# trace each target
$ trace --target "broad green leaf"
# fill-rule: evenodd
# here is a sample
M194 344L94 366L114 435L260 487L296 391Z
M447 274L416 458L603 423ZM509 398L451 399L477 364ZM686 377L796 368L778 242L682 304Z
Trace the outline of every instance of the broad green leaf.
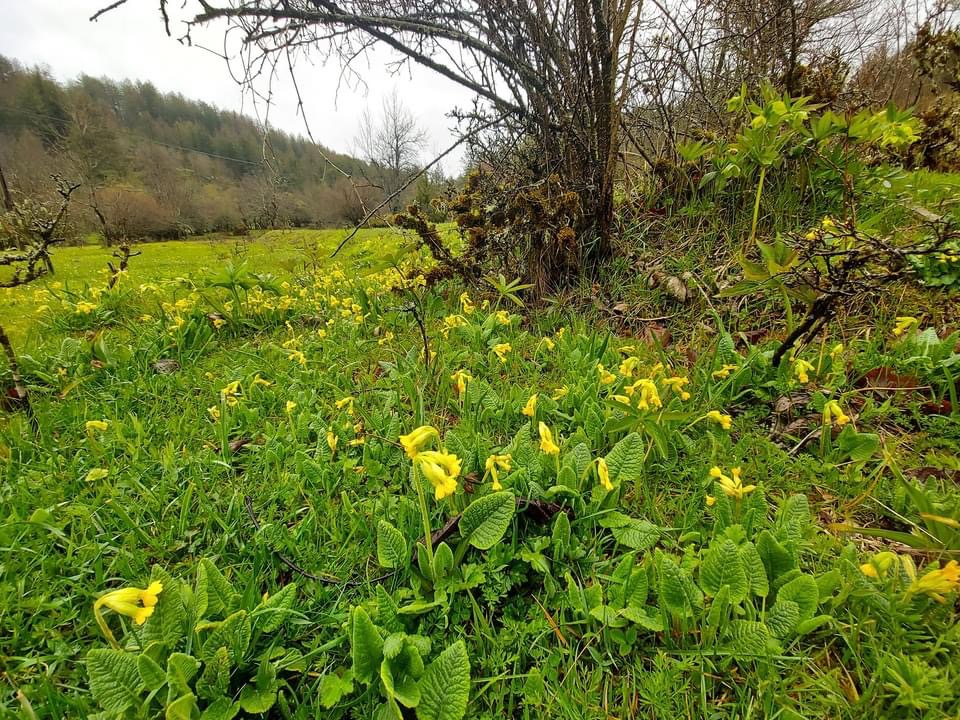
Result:
M240 694L239 703L241 709L248 713L258 714L262 714L268 711L275 703L277 694L275 689L261 689L249 684L243 687Z
M736 545L729 539L725 539L713 545L705 555L700 571L700 585L708 595L716 596L722 587L728 586L730 603L737 604L746 598L749 591L749 582Z
M379 564L387 568L402 568L406 566L409 557L407 543L401 532L390 523L385 520L379 520L377 527L377 554Z
M168 657L166 669L166 680L168 687L168 702L192 692L190 683L197 673L201 665L200 661L190 655L183 653L173 653Z
M780 598L769 611L765 620L766 624L775 637L782 639L786 639L794 630L800 619L800 610L799 605L791 600L785 600Z
M119 650L109 649L93 649L86 655L86 664L91 693L99 705L108 712L119 714L140 704L140 693L143 685L138 668L136 656Z
M228 652L226 647L219 647L212 658L204 663L203 671L196 684L197 693L203 698L212 700L229 693L231 664Z
M163 582L163 590L158 596L158 601L153 613L144 626L143 635L145 643L160 642L169 650L177 650L186 637L188 620L183 598L182 583L171 576L159 566L154 566L151 576L151 581Z
M769 593L769 581L761 558L755 545L751 542L745 542L738 549L740 557L750 585L750 589L753 594L759 597L766 597Z
M762 530L758 536L756 542L756 548L765 568L768 580L772 583L781 575L794 568L796 563L792 554L767 530Z
M508 491L501 491L484 496L472 502L463 512L459 524L460 534L474 547L481 550L487 550L500 541L508 528L515 512L516 502L513 493Z
M439 582L446 578L450 573L454 564L454 558L453 551L446 542L442 542L434 549L433 568L433 576L434 582Z
M207 707L200 716L200 720L232 720L239 714L240 710L239 704L226 697L220 697Z
M855 431L852 425L846 425L837 438L836 446L840 453L856 462L860 462L868 460L875 454L879 446L879 436L872 433L862 433Z
M660 536L660 528L645 520L633 520L629 525L612 529L612 533L618 542L625 546L635 550L648 550L656 544Z
M420 681L421 698L416 710L417 718L421 720L460 720L465 716L470 690L470 663L464 643L460 639L441 653L426 669Z
M238 610L216 625L203 642L201 657L204 661L210 660L216 653L220 647L226 647L234 664L240 665L249 646L252 631L250 618L246 610Z
M383 639L367 613L360 605L354 608L351 638L353 665L353 675L356 680L368 684L377 676L383 653Z
M220 615L231 612L237 607L239 595L212 561L207 558L202 558L198 566L197 573L197 593L205 593L207 612L214 616Z
M399 618L399 613L397 605L387 591L381 585L377 585L376 591L377 609L377 618L379 626L390 632L399 632L404 630L403 625Z
M181 696L166 706L165 713L165 720L193 720L195 713L199 712L195 697L192 693L188 693Z
M324 708L329 709L339 703L342 698L352 693L354 688L352 671L348 670L341 675L331 672L324 675L320 683L320 702Z
M806 496L801 494L794 494L785 500L778 513L778 534L781 540L787 541L798 542L802 539L810 523L809 503Z
M797 625L796 630L797 635L804 635L812 632L822 626L833 622L833 616L822 614L802 621Z
M618 485L625 481L638 480L643 470L644 446L640 433L633 432L620 440L605 457L609 470L611 481L614 485Z
M140 676L145 686L150 690L154 691L160 689L166 682L166 675L162 667L148 655L144 653L137 656L137 664Z
M259 631L266 633L271 633L275 631L294 613L293 607L296 601L297 593L297 587L294 582L285 586L271 596L253 611L251 617Z
M664 629L663 619L656 609L645 606L643 607L629 606L619 611L622 616L631 622L647 630L654 632L662 632Z
M657 551L660 576L659 591L659 600L661 605L672 613L682 617L692 616L703 607L703 594L693 581L688 571L683 569L671 558Z
M816 581L811 575L802 574L782 586L777 593L777 602L786 601L794 601L799 607L799 620L803 621L812 617L819 603L819 593Z
M729 586L723 585L713 599L707 614L703 627L703 642L708 646L713 644L718 634L718 630L725 624L728 617L729 599Z
M768 628L764 623L744 620L734 620L729 623L727 636L734 655L743 658L749 658L768 655L774 647L772 637Z

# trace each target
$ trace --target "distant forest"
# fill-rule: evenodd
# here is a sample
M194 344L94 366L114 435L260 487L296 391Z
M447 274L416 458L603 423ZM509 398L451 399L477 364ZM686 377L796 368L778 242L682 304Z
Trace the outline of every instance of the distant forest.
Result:
M68 84L60 84L42 69L25 67L0 55L0 164L13 195L41 200L55 197L54 173L83 184L70 219L76 234L110 231L119 238L169 238L216 231L237 232L259 228L343 225L360 220L364 206L379 200L383 192L367 182L369 163L319 147L304 139L271 129L266 133L253 119L175 94L160 93L150 82L117 81L83 75ZM363 204L354 185L324 160L324 153L345 172L356 177ZM429 197L426 179L407 194Z

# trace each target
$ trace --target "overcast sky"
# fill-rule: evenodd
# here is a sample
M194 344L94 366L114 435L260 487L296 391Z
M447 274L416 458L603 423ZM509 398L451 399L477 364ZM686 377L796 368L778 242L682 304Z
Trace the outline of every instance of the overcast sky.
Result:
M0 0L0 52L27 65L44 65L59 80L70 80L81 74L152 82L157 88L263 119L264 104L254 105L249 93L244 93L233 80L225 60L200 48L181 45L175 38L182 35L184 14L172 18L172 38L166 35L155 0L133 0L92 23L87 19L110 0ZM311 128L317 141L340 152L352 152L360 118L367 106L378 109L382 98L396 88L429 136L427 152L444 149L453 141L452 122L445 116L454 106L467 107L471 97L466 90L422 68L392 76L384 66L393 57L384 50L357 66L366 82L366 87L344 87L340 82L340 66L323 66L301 63L297 70ZM304 125L296 110L296 97L288 77L282 75L273 83L274 101L268 115L271 126L304 135ZM223 52L223 25L195 33L194 40ZM459 172L459 158L445 165L446 172ZM180 3L169 3L176 10Z

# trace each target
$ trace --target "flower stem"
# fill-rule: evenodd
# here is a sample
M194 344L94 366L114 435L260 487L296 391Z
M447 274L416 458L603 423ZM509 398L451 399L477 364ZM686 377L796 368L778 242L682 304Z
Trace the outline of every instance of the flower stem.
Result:
M424 540L430 569L432 574L434 564L433 560L432 535L432 529L420 475L414 462L413 469L414 484L416 488L421 515L424 528Z

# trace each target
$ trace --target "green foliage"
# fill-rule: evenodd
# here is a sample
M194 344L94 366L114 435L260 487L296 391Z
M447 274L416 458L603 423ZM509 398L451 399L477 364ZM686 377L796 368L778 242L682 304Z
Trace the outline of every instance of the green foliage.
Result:
M122 649L92 649L87 655L87 673L92 695L104 711L121 715L137 707L139 717L193 718L203 710L204 717L233 717L238 711L262 715L275 705L279 686L277 657L282 655L283 629L295 613L296 585L287 585L271 596L239 600L239 595L211 561L205 558L198 564L195 583L191 586L155 567L152 577L164 583L154 610L139 633L131 633ZM237 601L246 606L226 615Z

